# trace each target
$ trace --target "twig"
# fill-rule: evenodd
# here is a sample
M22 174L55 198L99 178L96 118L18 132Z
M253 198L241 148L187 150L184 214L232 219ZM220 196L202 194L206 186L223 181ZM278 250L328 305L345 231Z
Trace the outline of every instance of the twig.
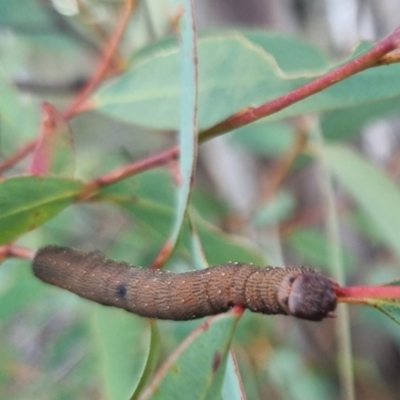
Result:
M135 0L126 0L126 4L122 12L114 32L111 36L108 43L105 48L102 59L93 75L84 87L62 113L64 119L68 120L81 110L82 105L84 109L84 103L87 98L105 77L109 69L110 65L112 65L117 48L127 24L129 20L130 15L135 4ZM14 165L25 157L35 148L38 138L35 138L26 144L9 157L4 160L0 163L0 173Z
M270 101L258 107L249 107L234 114L223 121L199 133L201 141L208 140L211 138L253 122L277 112L293 104L325 89L343 80L368 68L381 65L381 61L386 55L400 46L400 25L388 36L377 43L368 51L354 59L339 67L304 85Z
M382 286L368 286L340 287L335 289L335 293L337 294L338 298L338 302L344 303L359 304L368 304L373 299L389 299L392 301L400 299L400 286L380 285Z
M95 179L87 184L82 193L81 199L85 199L91 196L101 188L112 184L138 173L166 164L179 155L179 146L174 146L162 152L152 155L119 168Z
M343 65L300 87L291 91L286 94L269 101L258 107L250 107L236 113L219 123L203 131L199 132L199 143L212 139L214 137L258 120L281 110L301 100L325 89L339 82L368 68L381 65L380 61L384 56L400 46L400 25L388 36L380 41L368 51ZM94 188L98 186L102 187L108 185L132 175L161 165L179 156L179 147L175 146L143 160L140 160L98 178L90 184Z
M27 248L9 244L0 247L0 263L7 258L15 257L20 258L31 260L33 259L35 251Z
M87 84L70 105L64 110L63 115L65 119L68 119L80 111L80 108L88 97L103 79L106 75L113 60L116 51L128 22L136 0L126 0L125 6L121 13L120 17L115 30L106 46L102 59L97 69Z
M214 137L258 120L281 110L301 100L325 89L339 82L368 68L381 65L381 59L385 60L385 56L400 46L400 25L388 36L380 41L368 51L360 56L316 79L258 107L250 107L236 113L219 123L203 131L199 132L199 142L201 143ZM96 179L87 186L94 190L95 188L106 186L132 175L164 164L175 158L179 155L179 147L175 146L168 149L162 152L120 168ZM0 165L0 171L1 173L3 164L10 166L9 160L14 159L17 153L16 153ZM31 148L27 151L22 149L19 151L23 154L16 159L19 160L33 148L34 144L30 143ZM84 104L79 104L79 111L84 109ZM74 113L78 111L74 109Z

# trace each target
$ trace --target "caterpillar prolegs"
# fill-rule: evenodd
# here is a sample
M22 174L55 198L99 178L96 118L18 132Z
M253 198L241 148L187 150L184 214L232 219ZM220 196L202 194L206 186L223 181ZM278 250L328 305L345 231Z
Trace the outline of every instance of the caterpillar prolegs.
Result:
M85 253L73 249L54 246L48 246L38 250L33 261L33 270L35 275L44 282L55 285L75 293L84 298L109 306L115 306L145 317L172 320L188 320L223 313L233 306L238 305L259 313L291 315L303 319L318 321L330 316L336 307L335 282L311 269L303 267L271 267L261 268L251 265L237 262L219 265L203 270L175 274L163 271L136 267L106 259L100 252Z

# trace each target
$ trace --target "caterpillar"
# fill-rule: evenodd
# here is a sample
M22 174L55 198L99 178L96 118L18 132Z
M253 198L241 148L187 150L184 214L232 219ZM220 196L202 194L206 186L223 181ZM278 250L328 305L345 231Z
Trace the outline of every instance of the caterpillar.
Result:
M318 321L331 316L336 306L337 300L334 289L337 284L332 280L311 269L302 266L296 267L270 267L260 268L250 264L232 262L201 270L182 273L172 273L164 271L131 266L123 262L117 262L107 259L99 252L86 253L69 248L54 246L48 246L38 250L33 260L33 271L35 276L45 282L68 290L80 296L104 305L118 307L144 317L172 320L189 320L225 312L235 305L241 306L257 313L290 315L307 320Z

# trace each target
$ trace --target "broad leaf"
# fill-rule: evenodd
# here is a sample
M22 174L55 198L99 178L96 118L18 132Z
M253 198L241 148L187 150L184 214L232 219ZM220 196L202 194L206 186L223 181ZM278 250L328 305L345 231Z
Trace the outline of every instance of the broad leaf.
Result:
M252 41L242 33L228 33L205 37L199 40L198 52L199 60L199 127L203 129L246 107L258 105L290 91L313 79L316 75L315 69L304 70L304 64L299 62L299 69L285 70L278 64L279 54L265 51L261 44L260 33L257 34L257 41ZM179 125L179 113L181 101L179 55L178 47L170 46L157 52L150 51L147 57L140 58L125 74L105 85L97 92L93 99L92 107L116 118L135 124L158 129L176 129ZM393 85L400 73L400 65L394 64L389 66L373 68L366 70L298 103L270 117L269 121L305 113L337 110L378 101L388 100L400 96L400 86ZM293 66L297 61L293 56Z
M223 379L225 372L227 355L233 334L240 316L234 312L230 312L209 319L190 334L186 339L170 356L158 372L140 399L175 399L179 398L186 399L215 399L220 398Z
M20 235L37 227L67 207L75 201L83 185L80 181L69 179L60 178L42 177L25 176L21 177L10 178L0 182L0 245L16 239Z

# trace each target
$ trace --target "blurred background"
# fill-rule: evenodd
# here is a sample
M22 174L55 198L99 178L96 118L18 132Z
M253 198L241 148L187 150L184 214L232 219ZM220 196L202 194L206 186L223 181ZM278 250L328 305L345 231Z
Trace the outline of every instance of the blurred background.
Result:
M306 134L316 120L300 116L280 121L267 128L280 134L263 135L264 125L245 132L246 127L214 139L200 146L193 204L204 219L249 243L271 264L306 264L329 274L329 240L325 235L324 197L319 179L322 167L301 151ZM1 264L0 272L0 398L5 399L102 399L96 345L92 340L92 327L119 317L119 311L100 310L94 325L87 322L92 309L99 308L60 290L46 287L33 280L26 261L13 259ZM112 31L124 2L120 0L0 0L0 73L22 93L28 107L38 107L44 99L62 109L86 83L99 62L106 39ZM348 57L362 40L375 41L391 32L400 21L400 2L396 0L246 0L195 1L198 31L257 29L292 37L310 43L326 65L332 66ZM338 344L333 323L329 321L318 325L282 317L270 318L245 313L234 337L237 358L249 399L340 399L341 393L337 366ZM88 249L100 249L113 258L149 265L163 242L161 237L155 243L149 230L128 218L122 210L102 203L73 206L43 226L21 238L19 244L36 248L51 242ZM166 148L175 143L175 134L139 128L92 111L77 116L70 121L74 136L77 175L84 179L95 177L120 165ZM374 309L350 308L350 324L357 399L400 399L400 328ZM318 117L326 142L339 142L360 152L398 184L400 176L400 102L399 97L379 103L330 112ZM345 273L348 284L369 284L387 281L400 275L398 260L366 216L338 184L335 189ZM166 0L137 1L115 60L116 65L130 59L140 48L174 33L175 10ZM199 322L176 323L162 322L159 329L163 334L161 353L164 358ZM0 160L19 148L30 135L12 135L3 129L0 115ZM168 203L174 186L164 182L164 171L148 180ZM166 268L184 270L191 263L178 252ZM125 328L135 330L140 318L123 316ZM19 163L7 174L24 173L27 164ZM145 345L136 349L138 359L144 351Z

